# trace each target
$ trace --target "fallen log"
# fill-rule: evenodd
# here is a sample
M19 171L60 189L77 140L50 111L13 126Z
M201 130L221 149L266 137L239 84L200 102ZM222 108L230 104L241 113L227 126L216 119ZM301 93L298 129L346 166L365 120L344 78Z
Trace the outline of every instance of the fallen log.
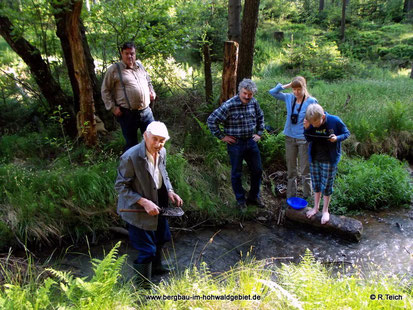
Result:
M316 227L317 229L339 235L347 239L358 242L361 238L363 230L363 227L361 222L355 219L343 216L337 216L330 213L330 220L325 224L321 224L322 213L319 212L311 218L307 218L306 212L311 209L307 207L300 210L296 210L288 206L285 213L286 218L290 221L301 223L312 227Z

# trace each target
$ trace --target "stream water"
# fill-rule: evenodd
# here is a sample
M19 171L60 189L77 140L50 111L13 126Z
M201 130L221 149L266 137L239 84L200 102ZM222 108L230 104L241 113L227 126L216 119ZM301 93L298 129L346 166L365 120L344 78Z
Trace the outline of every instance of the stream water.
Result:
M348 272L352 272L355 266L365 274L376 272L388 275L398 274L409 278L413 277L413 209L400 209L376 213L369 213L357 218L363 223L364 231L362 238L358 243L350 242L328 234L298 225L265 225L256 221L250 221L240 224L226 225L220 228L203 228L193 231L182 231L175 232L173 241L165 247L169 262L182 271L187 267L205 261L212 272L226 271L249 252L259 259L271 260L277 265L291 262L298 263L308 247L317 260L328 266L341 269L348 266ZM69 251L60 262L60 269L72 270L77 276L86 276L91 274L91 268L90 257L97 258L102 258L119 240L123 240L120 250L120 254L128 254L128 262L125 266L123 272L127 279L134 274L130 268L137 253L129 244L126 237L114 239L106 244L91 246L87 249L79 249L75 251Z

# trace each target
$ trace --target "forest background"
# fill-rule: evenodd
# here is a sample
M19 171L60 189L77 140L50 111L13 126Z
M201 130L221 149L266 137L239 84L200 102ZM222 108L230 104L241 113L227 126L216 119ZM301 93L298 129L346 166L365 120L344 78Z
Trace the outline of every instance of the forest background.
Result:
M173 1L169 0L93 1L79 1L3 0L0 5L0 96L0 142L0 244L1 248L51 246L62 242L76 244L87 235L94 240L111 226L121 224L115 212L116 196L113 186L119 157L124 145L123 137L113 117L105 111L100 96L100 84L108 66L119 59L119 45L125 41L134 41L137 47L137 55L151 75L158 98L152 105L156 119L166 122L172 138L168 144L168 171L176 192L183 198L188 217L180 223L183 227L206 221L215 225L231 222L238 219L231 190L229 160L224 146L209 133L205 124L206 118L219 104L224 43L228 38L228 8L240 1ZM407 206L412 202L412 187L406 167L413 157L413 0L292 1L286 0L263 0L240 3L246 9L246 4L259 4L253 57L252 76L259 89L256 97L264 111L268 130L260 144L265 171L264 184L264 198L272 202L276 187L269 177L273 172L284 170L284 138L282 131L286 112L283 104L274 100L267 91L279 82L286 83L296 75L305 75L311 93L328 112L340 116L353 134L344 144L345 157L340 164L332 208L333 213L342 214ZM88 137L88 133L95 130L94 112L103 120L108 132L99 131L98 139ZM84 69L76 76L73 71L77 65ZM254 217L254 210L250 210L249 216ZM240 17L249 15L244 11Z

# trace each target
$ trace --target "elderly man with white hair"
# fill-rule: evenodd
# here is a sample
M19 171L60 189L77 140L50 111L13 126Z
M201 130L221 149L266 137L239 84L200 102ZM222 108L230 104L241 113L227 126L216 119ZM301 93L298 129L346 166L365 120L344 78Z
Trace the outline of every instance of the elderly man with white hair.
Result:
M172 238L166 218L160 214L160 209L168 206L168 199L177 206L182 206L183 200L174 192L166 170L166 152L164 145L169 138L166 126L161 122L155 121L149 124L144 134L144 141L129 149L121 156L115 188L119 195L118 202L118 213L128 225L129 237L133 247L138 250L138 256L134 263L134 267L138 273L138 283L147 288L152 274L158 274L170 271L166 266L162 265L162 246ZM137 212L124 212L132 209Z

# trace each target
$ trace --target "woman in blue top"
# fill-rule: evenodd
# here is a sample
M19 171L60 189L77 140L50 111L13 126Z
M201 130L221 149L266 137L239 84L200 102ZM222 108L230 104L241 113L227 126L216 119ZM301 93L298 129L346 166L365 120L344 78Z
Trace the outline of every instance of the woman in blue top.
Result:
M269 92L273 97L286 103L287 117L284 129L285 139L286 159L288 179L287 190L287 198L297 195L297 160L298 162L299 172L302 178L303 190L303 195L305 199L311 196L311 181L308 156L308 143L305 138L304 133L303 121L305 117L306 110L309 104L317 103L317 100L308 93L305 77L298 76L293 79L291 83L283 85L279 83L272 89ZM283 93L282 91L288 88L292 88L292 93Z

